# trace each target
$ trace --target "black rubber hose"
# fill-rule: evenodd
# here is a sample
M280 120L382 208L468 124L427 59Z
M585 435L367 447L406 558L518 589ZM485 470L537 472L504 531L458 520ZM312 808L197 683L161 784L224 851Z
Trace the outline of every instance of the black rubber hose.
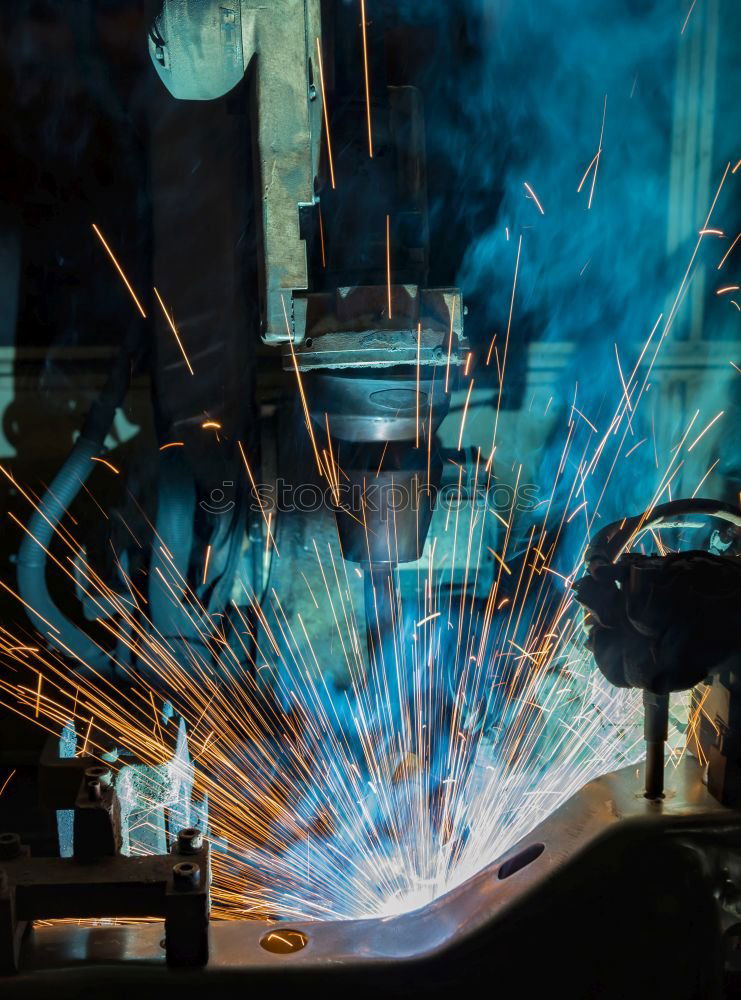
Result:
M198 640L198 631L181 600L173 598L172 590L178 595L183 592L188 580L188 571L194 536L194 522L196 498L194 478L181 456L176 452L161 456L157 512L150 565L148 597L150 618L155 628L165 640L177 647L183 639ZM198 613L192 607L191 615Z
M18 589L32 624L58 649L96 671L109 674L113 671L109 659L84 631L67 619L54 602L48 590L46 579L47 550L68 507L73 502L93 468L91 459L100 453L100 442L80 437L59 473L41 499L27 526L27 532L20 547L17 560Z
M115 674L115 667L109 655L96 645L85 632L67 618L54 602L49 592L46 579L47 551L66 511L76 498L93 468L92 459L99 454L114 420L116 411L126 396L133 366L138 362L142 330L137 326L124 344L98 398L89 411L79 438L51 485L42 496L27 526L27 530L18 552L17 565L18 590L33 625L46 636L50 644L79 662L78 669L87 668L110 677Z
M638 528L647 529L651 527L672 526L674 519L697 515L714 516L741 528L741 512L738 507L721 501L699 498L673 501L656 507L649 513L627 518L604 527L591 539L589 547L585 555L585 564L589 568L591 564L596 564L615 561Z

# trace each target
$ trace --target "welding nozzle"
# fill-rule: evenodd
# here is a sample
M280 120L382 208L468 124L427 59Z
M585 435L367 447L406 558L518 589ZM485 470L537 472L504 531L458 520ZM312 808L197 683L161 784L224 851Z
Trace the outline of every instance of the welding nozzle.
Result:
M649 799L663 799L664 781L664 749L668 736L669 694L655 694L645 690L643 694L644 716L644 736L646 743L645 786L645 797Z

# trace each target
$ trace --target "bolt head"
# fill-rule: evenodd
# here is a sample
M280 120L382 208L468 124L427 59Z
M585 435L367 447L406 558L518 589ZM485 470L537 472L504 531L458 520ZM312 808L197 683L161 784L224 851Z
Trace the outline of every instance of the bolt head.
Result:
M181 891L186 891L197 887L200 881L200 866L194 862L179 862L173 866L172 872L173 876L173 884L175 889Z
M88 797L91 802L100 801L102 797L102 789L100 781L97 779L87 779L86 785Z
M201 850L203 845L203 836L200 830L191 827L179 831L177 839L177 852L181 854L188 855L198 854Z
M85 777L88 782L93 781L97 781L103 785L109 785L112 780L112 772L108 767L100 766L92 766L85 769Z

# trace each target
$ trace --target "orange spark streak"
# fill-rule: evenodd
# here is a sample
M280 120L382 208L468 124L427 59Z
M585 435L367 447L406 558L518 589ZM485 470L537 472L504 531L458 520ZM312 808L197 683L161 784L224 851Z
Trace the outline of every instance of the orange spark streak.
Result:
M576 407L572 405L572 411L576 413L580 417L581 417L594 432L594 433L598 433L597 429L593 423Z
M174 336L191 375L194 375L194 372L180 337L173 320L168 312L157 288L155 286L153 290L163 313Z
M684 32L687 26L689 19L696 4L696 0L692 0L692 2L689 9L682 27L680 34L684 34Z
M580 510L584 509L587 505L587 501L585 500L576 508L566 520L566 523L571 523L571 522Z
M220 430L222 425L218 422L210 420L205 422L201 425L203 429L213 429Z
M495 558L502 568L507 574L512 575L512 571L506 564L500 555L494 550L489 547L487 548L491 555Z
M0 579L0 586L14 597L54 632L58 634L59 630L46 619L34 608L24 600Z
M293 337L289 321L284 297L281 298L288 337L288 343L291 354L294 370L296 377L298 388L304 414L305 422L315 456L318 471L321 476L325 475L324 466L317 446L312 424L312 420L306 396L303 385L293 344Z
M14 768L7 777L0 788L0 797L4 793L8 785L16 773L16 769Z
M741 232L735 238L727 251L721 260L717 268L719 270L721 269L730 255L734 249L738 242L741 237Z
M88 726L85 737L84 741L83 746L80 752L80 756L85 757L89 740L93 719L92 715L89 720Z
M741 287L741 286L737 285L731 285L720 288L716 290L716 295L718 296L734 291L738 291Z
M495 333L490 343L489 348L487 353L486 364L487 368L490 363L492 353L496 340L497 334Z
M184 447L184 442L180 441L174 441L176 442L171 442L164 445L159 448L160 451L163 451L173 447Z
M522 245L522 234L520 234L516 259L513 282L503 356L499 382L499 391L497 395L497 403L491 453L487 462L486 471L490 472L491 464L496 447L497 434L501 403L504 376L506 369L514 306Z
M636 444L626 453L625 457L626 459L643 444L646 442L647 438L644 438Z
M595 155L590 163L587 168L579 184L577 189L577 193L580 193L583 186L588 176L591 169L595 163L599 155L599 152L595 154Z
M469 385L468 393L466 399L462 416L458 444L458 450L461 450L464 430L470 399L475 380L472 379Z
M271 542L272 538L272 510L268 514L267 530L266 545L265 555L268 555Z
M421 323L419 321L417 335L417 360L416 383L416 442L415 447L419 449L419 415L420 393L420 371L421 349Z
M659 344L659 346L670 330L682 300L683 293L689 277L691 270L700 248L702 241L702 237L699 237L689 262L671 309L664 326ZM730 169L730 162L728 162L712 202L704 224L702 228L707 228Z
M322 265L323 269L326 269L326 257L325 242L322 210L320 205L319 207L318 213L319 219L320 247L321 251Z
M607 94L605 94L604 100L602 121L597 158L595 164L588 203L588 210L591 209L596 182L603 145L604 130L605 124L606 112Z
M371 115L371 103L369 71L367 40L367 26L365 4L365 0L360 0L361 6L362 35L363 43L364 74L365 80L366 104L369 153L371 160L373 157L373 145Z
M698 484L695 490L692 495L693 500L697 495L707 479L711 474L719 463L721 459L717 459L713 464L707 471L701 480Z
M328 155L328 160L330 171L330 177L332 189L336 188L332 151L328 111L326 97L321 46L320 40L317 36L316 41L322 98L322 104Z
M204 567L202 583L205 587L207 580L208 572L212 549L212 545L209 544L206 550Z
M120 474L120 470L113 465L113 464L102 458L92 456L90 460L97 463L103 464L116 474Z
M524 182L524 186L527 191L535 202L542 216L545 214L542 205L534 191L528 182Z
M278 549L270 529L270 521L266 516L264 508L251 470L243 447L242 443L238 441L238 447L247 472L264 521L267 528L268 540L271 541L276 552L279 555Z
M688 449L688 453L692 451L696 445L702 438L719 419L724 415L724 411L720 411L699 435Z
M110 247L103 236L97 225L93 223L92 227L95 233L110 257L139 311L142 317L146 319L146 314L129 281Z

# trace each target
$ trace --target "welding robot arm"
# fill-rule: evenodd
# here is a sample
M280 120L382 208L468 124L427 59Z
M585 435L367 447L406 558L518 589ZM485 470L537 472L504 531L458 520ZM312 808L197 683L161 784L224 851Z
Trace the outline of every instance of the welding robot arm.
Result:
M300 209L315 203L314 187L319 168L321 137L321 102L317 100L318 70L314 44L321 34L321 0L271 0L267 3L250 0L165 0L149 32L149 52L157 73L172 96L180 100L212 101L229 93L243 78L248 69L253 69L258 136L255 144L260 195L260 276L262 307L262 336L266 343L300 342L304 336L306 300L293 294L307 291L309 283L306 243L300 230Z

